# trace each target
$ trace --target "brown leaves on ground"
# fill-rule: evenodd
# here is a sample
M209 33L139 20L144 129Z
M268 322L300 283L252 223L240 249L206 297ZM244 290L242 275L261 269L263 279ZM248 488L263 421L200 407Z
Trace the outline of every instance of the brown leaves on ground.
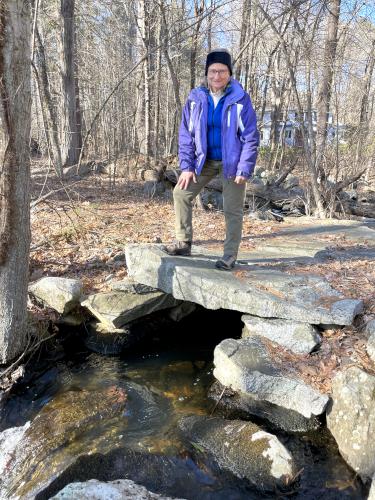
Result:
M143 184L118 178L115 187L111 189L107 175L93 175L83 179L71 188L60 191L35 207L32 213L32 226L31 279L35 280L46 275L80 278L83 282L87 293L109 289L107 279L110 275L114 280L122 279L127 273L125 264L119 260L113 263L113 257L122 252L127 243L154 243L169 242L174 239L174 212L171 192L167 192L164 197L150 199L143 192ZM206 211L194 208L194 243L214 249L221 253L225 232L225 223L223 214L217 211ZM252 248L255 244L248 242L250 234L267 234L271 228L265 223L244 220L243 248ZM34 175L33 179L34 197L39 194L38 187L43 181ZM59 187L58 180L51 178L46 188L51 190Z
M287 374L294 375L302 378L305 382L310 384L317 390L323 393L331 393L331 383L335 373L350 366L357 366L363 369L369 373L375 375L375 368L374 364L367 354L366 349L366 339L363 334L359 332L359 328L351 327L346 327L323 331L323 339L319 350L309 355L303 355L295 354L269 341L265 342L272 358L278 367Z
M143 192L143 184L118 179L114 187L110 185L108 177L104 175L91 175L49 198L35 207L32 213L32 246L30 272L32 280L45 276L61 276L82 279L86 293L108 290L109 279L119 280L128 274L125 263L121 255L127 242L152 243L168 242L174 239L174 213L171 192L167 192L164 197L149 199ZM309 356L296 355L268 343L273 356L282 368L298 373L320 391L329 392L333 374L342 367L355 364L374 374L374 365L366 354L364 337L359 332L361 328L348 327L341 329L326 331L320 350ZM371 260L347 260L343 259L305 264L271 262L267 265L294 274L314 274L322 276L337 290L347 297L361 299L365 302L365 319L375 318L375 266ZM216 210L206 211L194 208L194 243L214 249L221 253L225 230L224 215ZM262 248L262 244L271 238L282 237L279 230L284 226L279 223L251 220L244 217L242 249ZM33 175L34 198L38 195L43 184L48 191L61 186L53 176L47 179ZM344 249L354 245L338 235L326 233L317 237L331 243L334 248ZM246 279L249 269L233 271L239 279ZM309 225L295 222L298 231Z

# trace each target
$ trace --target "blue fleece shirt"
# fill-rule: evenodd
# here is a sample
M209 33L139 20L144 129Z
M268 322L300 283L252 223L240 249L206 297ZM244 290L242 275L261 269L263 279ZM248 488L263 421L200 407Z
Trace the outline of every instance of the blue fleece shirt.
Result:
M221 130L223 106L226 97L231 90L231 85L229 84L225 90L224 95L220 99L215 109L213 98L206 87L204 89L207 95L208 103L207 128L207 158L214 160L222 160Z
M225 98L225 94L221 97L215 109L214 102L212 97L209 93L208 98L208 109L207 132L207 158L214 160L222 160L221 139L221 126L223 105Z

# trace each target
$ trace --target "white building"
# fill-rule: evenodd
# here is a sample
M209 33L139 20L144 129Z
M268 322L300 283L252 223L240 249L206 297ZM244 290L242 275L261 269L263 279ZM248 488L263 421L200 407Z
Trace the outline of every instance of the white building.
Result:
M298 112L294 110L289 110L287 114L286 120L279 120L277 124L277 140L280 141L280 138L287 145L291 147L302 147L302 141L301 126L303 125L307 131L308 126L307 113L304 112L302 121L299 119ZM269 146L271 142L272 116L272 110L266 110L262 121L258 120L258 126L260 133L260 146ZM336 127L334 127L332 114L330 112L328 120L328 140L330 141L334 140ZM312 110L312 124L314 133L316 134L317 128L317 114L316 110ZM344 126L340 125L338 130L344 130ZM340 135L344 135L341 131Z

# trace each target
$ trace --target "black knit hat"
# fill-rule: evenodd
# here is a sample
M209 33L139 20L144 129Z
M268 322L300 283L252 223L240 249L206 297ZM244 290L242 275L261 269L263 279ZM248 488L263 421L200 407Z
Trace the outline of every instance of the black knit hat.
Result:
M208 71L208 67L212 64L216 63L220 63L225 65L229 68L230 74L231 76L232 74L232 67L231 56L229 52L225 49L223 48L218 48L220 49L215 49L210 52L207 56L205 70L205 75L207 76Z

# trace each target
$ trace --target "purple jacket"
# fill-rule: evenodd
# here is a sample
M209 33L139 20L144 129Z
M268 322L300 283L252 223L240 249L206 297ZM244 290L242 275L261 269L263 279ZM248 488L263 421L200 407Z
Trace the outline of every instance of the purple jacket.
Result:
M222 114L222 124L221 131L223 172L225 179L239 175L249 178L254 171L257 155L257 150L259 143L259 135L256 124L256 116L249 96L237 80L231 78L229 90L225 98ZM197 87L191 91L183 110L179 134L179 159L181 171L190 171L200 175L207 155L207 127L208 105L207 91L202 87Z

